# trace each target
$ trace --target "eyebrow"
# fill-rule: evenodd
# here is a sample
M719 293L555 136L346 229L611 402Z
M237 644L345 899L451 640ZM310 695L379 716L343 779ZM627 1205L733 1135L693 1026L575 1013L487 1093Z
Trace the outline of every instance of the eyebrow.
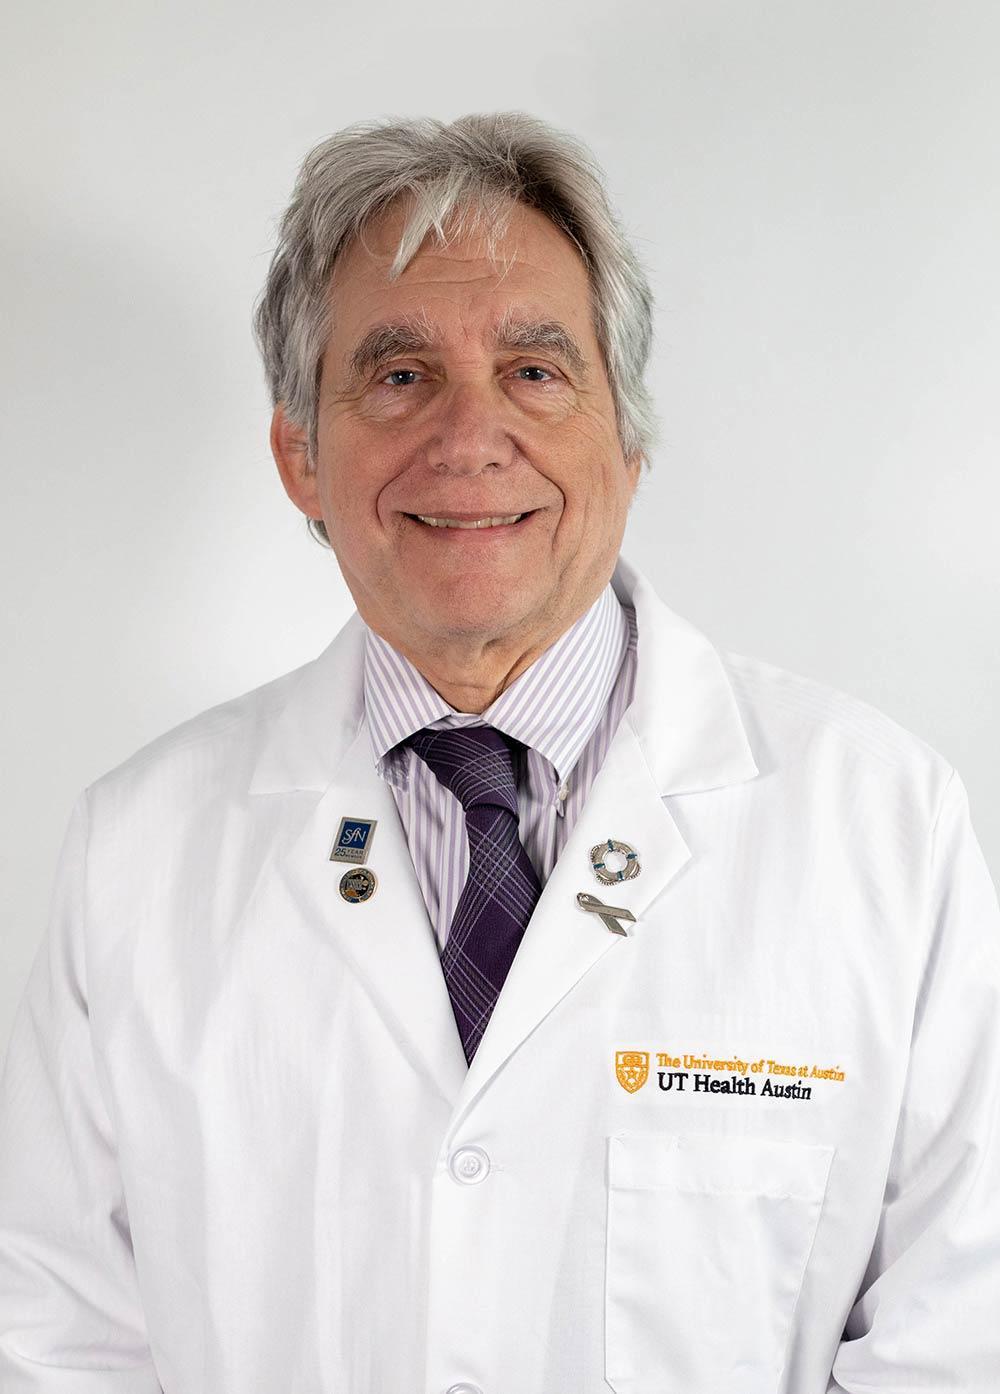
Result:
M440 329L422 316L404 316L391 322L377 324L368 329L350 354L348 364L351 382L359 381L396 356L438 348L442 337ZM508 310L491 329L490 342L494 348L521 351L546 351L560 358L582 379L587 377L587 358L576 338L564 324L556 320L530 317Z

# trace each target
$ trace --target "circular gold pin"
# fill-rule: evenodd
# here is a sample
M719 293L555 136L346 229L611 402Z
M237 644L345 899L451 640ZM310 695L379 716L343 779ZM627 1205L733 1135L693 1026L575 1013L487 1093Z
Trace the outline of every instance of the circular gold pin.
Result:
M590 856L593 869L598 879L603 884L608 885L637 877L641 869L636 850L625 843L611 838L591 848ZM620 866L607 863L609 855L615 856L616 861L621 860Z
M344 873L339 884L339 890L342 897L349 903L361 903L371 898L377 886L377 879L374 872L366 867L356 867Z

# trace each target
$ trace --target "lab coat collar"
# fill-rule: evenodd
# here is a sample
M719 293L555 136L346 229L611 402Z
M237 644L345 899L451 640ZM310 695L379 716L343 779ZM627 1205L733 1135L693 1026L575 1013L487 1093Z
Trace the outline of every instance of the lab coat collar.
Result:
M702 791L747 781L759 773L723 661L715 647L703 633L664 604L646 577L621 555L611 581L617 594L635 608L637 631L637 664L634 699L626 715L634 730L654 783L661 796Z
M618 597L635 608L638 643L634 698L625 719L633 729L656 790L662 796L706 790L752 779L758 772L726 670L718 651L703 633L664 604L645 575L620 555L611 582ZM291 674L289 699L272 724L252 774L248 792L258 794L299 789L325 790L336 774L342 758L355 741L364 718L364 659L365 625L356 611L320 655Z

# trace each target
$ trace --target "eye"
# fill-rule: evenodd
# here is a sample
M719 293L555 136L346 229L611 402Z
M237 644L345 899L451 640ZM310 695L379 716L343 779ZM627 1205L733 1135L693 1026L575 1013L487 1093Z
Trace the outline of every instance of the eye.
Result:
M409 383L396 383L387 380L394 378L419 375L419 370L409 369L390 370L380 382L396 388L412 385ZM542 373L546 375L546 379L554 378L554 373L538 364L534 365L523 365L514 370L518 373L527 372ZM540 381L537 378L530 381Z

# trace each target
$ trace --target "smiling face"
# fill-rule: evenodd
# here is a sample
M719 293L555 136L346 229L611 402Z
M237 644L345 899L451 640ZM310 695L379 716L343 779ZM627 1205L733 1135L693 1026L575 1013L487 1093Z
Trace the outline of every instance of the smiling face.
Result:
M430 236L396 282L386 279L403 224L405 207L394 207L339 256L330 284L334 328L321 364L316 474L305 471L303 438L276 409L271 443L286 490L306 515L322 519L361 618L408 657L492 646L502 653L541 652L586 610L605 586L615 565L642 458L625 463L617 435L611 393L591 318L588 272L574 244L539 211L518 203L492 262L480 234L462 235L445 248ZM522 520L493 527L441 527L420 520L511 518Z

